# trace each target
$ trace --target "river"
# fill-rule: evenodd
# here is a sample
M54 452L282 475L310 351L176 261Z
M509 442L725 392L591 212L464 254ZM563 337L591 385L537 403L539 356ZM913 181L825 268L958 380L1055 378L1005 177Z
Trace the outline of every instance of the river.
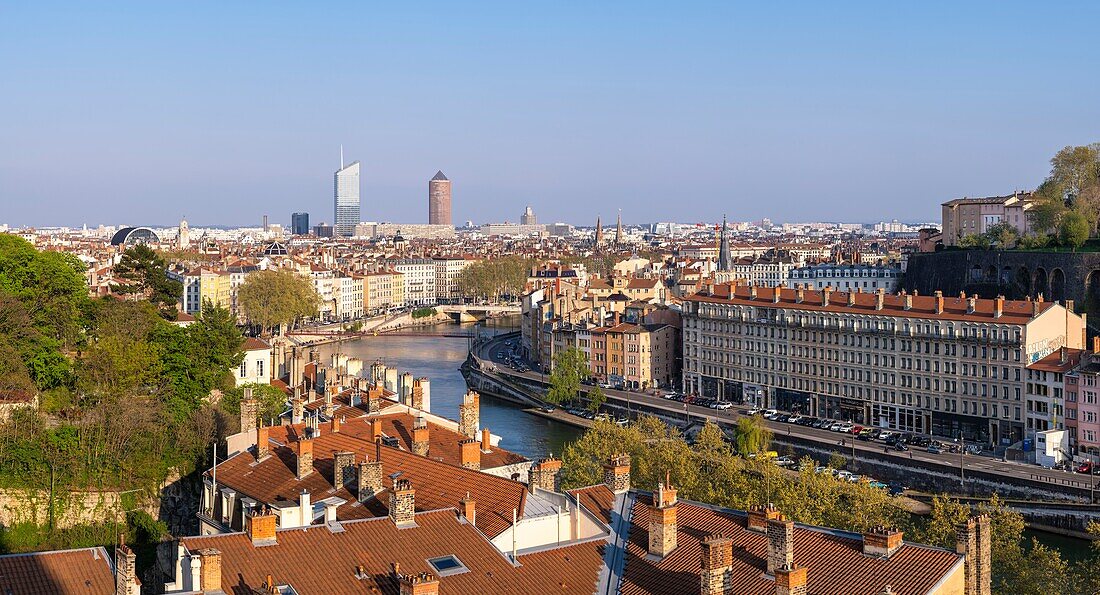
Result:
M317 348L324 362L335 351L363 359L365 369L378 358L387 365L397 367L400 373L408 371L416 377L428 377L431 383L431 412L457 420L459 405L467 386L459 370L468 353L469 339L442 335L474 332L474 324L441 325L411 330L418 336L404 336L399 333L363 338L337 344L329 344ZM552 453L560 458L564 446L579 437L581 432L576 428L526 413L519 406L490 397L482 397L481 402L481 426L502 437L500 446L534 460ZM493 320L479 332L492 334L514 331L516 318Z

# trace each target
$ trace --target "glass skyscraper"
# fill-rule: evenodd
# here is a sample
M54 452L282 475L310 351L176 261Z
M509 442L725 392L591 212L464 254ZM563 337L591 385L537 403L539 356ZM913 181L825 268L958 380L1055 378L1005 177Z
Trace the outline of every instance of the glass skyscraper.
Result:
M334 209L334 234L340 236L349 237L354 235L355 226L360 222L360 163L356 161L335 172Z

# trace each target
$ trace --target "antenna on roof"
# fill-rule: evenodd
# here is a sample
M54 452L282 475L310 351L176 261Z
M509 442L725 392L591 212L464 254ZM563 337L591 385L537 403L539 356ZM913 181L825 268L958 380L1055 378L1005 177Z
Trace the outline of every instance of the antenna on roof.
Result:
M344 162L343 147L341 143L340 148L340 169L341 171L344 167Z

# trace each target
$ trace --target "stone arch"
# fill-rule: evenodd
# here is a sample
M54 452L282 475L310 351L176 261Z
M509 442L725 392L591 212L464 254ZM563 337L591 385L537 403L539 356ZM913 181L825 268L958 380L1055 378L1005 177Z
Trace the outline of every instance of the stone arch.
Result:
M1048 278L1046 270L1039 266L1035 271L1031 294L1037 297L1039 294L1043 294L1044 298L1049 295Z
M1091 313L1096 311L1096 307L1100 304L1100 270L1092 270L1086 278L1085 285L1085 301L1087 309ZM1089 319L1091 323L1092 318L1090 315Z
M1022 298L1031 295L1031 272L1027 267L1022 266L1016 271L1015 279L1013 284L1014 288L1017 292L1017 297Z
M1061 268L1055 268L1051 271L1050 278L1050 300L1055 301L1062 301L1066 299L1066 286L1065 275Z
M1000 284L1004 286L1008 286L1012 285L1013 281L1013 271L1011 265L1003 267L999 281Z
M994 283L998 283L998 273L996 265L990 265L986 270L986 278L989 282Z
M972 282L981 282L984 274L981 265L975 264L970 271L970 275L969 280Z

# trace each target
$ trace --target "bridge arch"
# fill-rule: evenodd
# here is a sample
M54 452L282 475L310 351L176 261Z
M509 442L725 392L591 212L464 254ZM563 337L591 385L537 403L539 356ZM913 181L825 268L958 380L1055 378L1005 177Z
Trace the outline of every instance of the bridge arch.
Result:
M1066 299L1066 286L1065 275L1061 268L1055 268L1051 271L1050 278L1050 299L1053 301L1062 301Z
M1031 294L1037 297L1041 293L1045 297L1049 296L1048 277L1046 270L1041 267L1037 267L1034 276L1034 283Z

